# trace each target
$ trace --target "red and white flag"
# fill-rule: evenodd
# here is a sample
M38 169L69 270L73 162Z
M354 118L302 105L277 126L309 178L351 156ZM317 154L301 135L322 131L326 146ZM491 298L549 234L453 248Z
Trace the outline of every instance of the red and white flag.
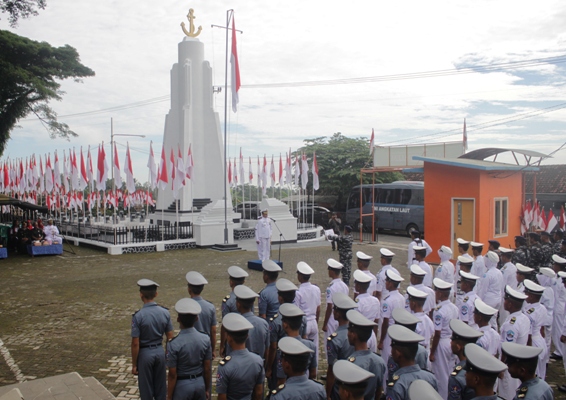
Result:
M114 142L114 165L113 167L115 186L119 190L122 186L122 182L121 173L119 162L118 154L116 144L116 142Z
M239 60L238 62L237 47L236 38L235 21L233 17L232 22L232 37L231 60L231 81L232 103L232 108L234 112L237 112L237 106L239 102L239 90L241 85L240 81Z
M291 160L292 156L291 153L291 149L289 149L289 153L286 154L285 168L286 176L286 181L287 185L291 185L292 181L292 175Z
M72 189L75 190L82 190L79 183L79 167L77 161L76 153L74 147L72 153L69 149L70 170L71 174L71 179Z
M95 182L93 174L93 167L91 153L90 149L90 145L88 146L87 157L87 163L86 167L87 171L87 180L90 184L90 188L92 193L95 189Z
M70 164L70 159L66 158L65 152L64 151L63 164L63 175L62 177L63 179L64 193L68 193L70 189L69 186L69 182L68 177L70 176L68 168L68 161Z
M296 154L295 161L295 168L294 181L294 185L298 187L299 185L300 166L299 160L299 156L300 155Z
M253 182L253 171L252 166L251 157L249 157L249 184L252 184Z
M239 182L238 179L238 175L237 164L236 157L234 158L233 167L233 176L234 186L237 186Z
M527 230L528 230L533 220L532 215L531 202L529 201L527 201L525 208L524 217Z
M54 171L53 176L54 180L54 184L57 189L61 189L61 176L60 172L59 161L57 153L57 151L55 151L54 156Z
M266 155L264 154L263 164L262 169L262 192L265 196L266 193L267 185L267 176L268 178L267 166Z
M539 221L539 225L542 230L545 231L547 230L547 222L546 213L544 207L545 206L543 206L540 212Z
M281 152L280 154L279 167L279 171L278 182L280 187L283 186L284 181L283 176L283 166Z
M306 154L302 153L301 177L301 187L305 190L306 190L308 182L308 173L309 169Z
M45 188L47 193L51 193L52 192L54 187L53 170L52 170L50 154L49 153L46 157L45 176Z
M129 147L129 143L127 143L126 157L124 165L126 178L126 187L129 193L131 193L135 192L135 183L134 179L132 163L131 158Z
M274 163L273 154L270 166L270 167L271 187L273 188L276 182L276 177Z
M106 158L104 147L104 143L102 143L102 146L99 146L98 158L97 167L97 190L101 191L106 190L106 181L108 177L108 164Z
M231 160L229 157L228 162L228 170L227 174L228 176L228 180L229 186L233 186L232 175L232 167Z
M194 161L193 159L191 145L189 145L187 162L186 167L186 177L189 179L191 179L193 175Z
M319 182L318 167L315 153L313 153L313 188L314 190L318 190L319 188Z
M261 174L260 158L258 155L257 160L257 184L258 190L261 186L262 179Z
M551 208L548 215L547 222L546 231L550 233L551 232L552 232L554 228L558 225L558 222L555 217L553 211L553 209Z
M176 170L175 162L175 158L173 148L171 148L169 162L169 166L171 171L171 175L173 195L174 199L177 199L178 190L180 189L180 182L178 178L177 179L178 174Z
M374 150L375 143L375 139L374 130L372 127L372 134L370 139L370 143L369 154L372 155Z
M81 191L85 189L88 183L88 180L87 171L86 167L82 150L82 146L81 145L80 156L80 165L79 186L79 190L82 190Z
M561 207L559 226L559 228L564 231L566 228L566 214L565 209L563 204Z
M159 188L163 190L167 188L168 180L169 182L168 175L169 177L167 170L167 162L165 154L165 146L163 145L162 149L161 160L159 168L158 179L158 184Z
M148 161L147 166L149 170L149 175L150 183L149 181L150 189L153 189L152 190L156 188L158 183L158 173L156 165L155 160L154 154L152 146L152 142L150 142L150 152Z
M239 173L240 183L243 185L245 182L245 178L244 161L242 153L242 149L240 147L239 166Z
M178 145L177 169L177 178L179 182L179 189L185 186L186 184L186 174L185 161L180 148L180 145Z

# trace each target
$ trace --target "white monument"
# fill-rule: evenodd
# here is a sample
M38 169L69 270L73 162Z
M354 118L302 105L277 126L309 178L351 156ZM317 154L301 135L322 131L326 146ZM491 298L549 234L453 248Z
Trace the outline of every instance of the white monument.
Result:
M186 161L190 145L192 150L193 170L191 179L186 181L186 185L178 191L176 206L171 181L166 190L159 190L156 211L152 218L156 220L164 220L173 225L176 221L194 223L193 232L198 246L208 246L224 242L224 194L227 194L228 243L233 243L233 219L240 216L233 212L230 190L224 187L224 149L218 114L213 108L212 70L208 61L204 60L204 45L195 37L200 34L201 26L195 31L193 11L191 8L187 16L190 23L189 31L185 27L185 23L181 24L186 35L178 45L178 62L173 65L171 72L171 107L165 119L164 139L165 155L169 161L172 150L176 161L179 149Z

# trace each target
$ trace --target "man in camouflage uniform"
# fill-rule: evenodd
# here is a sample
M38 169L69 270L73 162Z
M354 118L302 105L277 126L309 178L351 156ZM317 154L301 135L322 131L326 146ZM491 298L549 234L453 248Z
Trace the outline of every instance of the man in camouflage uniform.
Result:
M518 263L527 266L529 262L530 257L530 253L527 244L526 238L522 236L515 236L515 251L512 258L512 263L516 265Z
M544 259L544 264L540 267L545 267L552 268L552 259L551 259L553 252L553 245L551 241L551 237L550 233L549 233L545 231L541 232L541 248L543 253Z
M528 266L535 269L538 272L540 268L545 266L544 263L545 257L541 246L540 239L540 235L534 231L529 233L530 254Z
M558 229L554 231L554 237L553 254L558 254L561 252L562 242L564 238L564 232Z
M332 240L336 241L338 247L340 264L341 262L343 264L342 273L342 279L347 286L349 283L351 272L352 248L353 241L352 230L351 226L348 225L344 227L344 234L341 236L333 236Z

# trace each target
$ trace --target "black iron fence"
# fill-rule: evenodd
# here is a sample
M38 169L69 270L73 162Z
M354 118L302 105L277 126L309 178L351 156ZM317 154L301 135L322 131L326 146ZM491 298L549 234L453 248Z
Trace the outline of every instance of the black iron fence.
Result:
M60 223L59 228L60 232L63 236L80 238L117 245L161 241L167 241L193 238L193 231L191 223L182 226L168 225L133 226L109 227L85 224L80 224Z

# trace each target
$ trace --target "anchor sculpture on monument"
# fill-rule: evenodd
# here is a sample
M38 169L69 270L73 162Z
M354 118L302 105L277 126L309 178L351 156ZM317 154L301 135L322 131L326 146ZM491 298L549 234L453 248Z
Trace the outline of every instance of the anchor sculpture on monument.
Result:
M188 32L183 21L181 24L181 26L184 33L189 37L196 37L200 35L203 26L199 26L197 32L195 33L194 19L197 19L194 15L194 11L191 7L191 9L189 9L189 13L187 14L187 18L189 21L189 30Z

